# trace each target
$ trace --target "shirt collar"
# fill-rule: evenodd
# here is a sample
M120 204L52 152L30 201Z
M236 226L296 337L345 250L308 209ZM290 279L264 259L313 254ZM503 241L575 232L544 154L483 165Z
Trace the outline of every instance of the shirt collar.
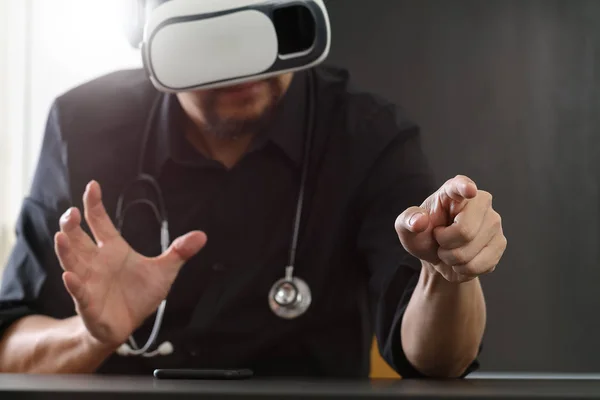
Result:
M273 118L265 132L259 135L252 149L258 149L271 142L281 149L284 153L295 165L300 166L302 162L304 135L306 123L306 86L306 72L300 71L295 73L288 89L278 105ZM153 174L157 174L168 160L172 160L178 163L198 165L200 163L210 162L196 152L186 139L181 121L185 118L184 112L175 94L165 93L160 95L155 122L154 134L149 138L147 153L153 161L145 167L150 166Z
M307 96L306 71L300 71L295 73L287 91L281 100L278 106L273 119L263 137L268 141L271 141L285 153L287 157L297 165L301 165L304 147L304 134L307 123L306 118Z

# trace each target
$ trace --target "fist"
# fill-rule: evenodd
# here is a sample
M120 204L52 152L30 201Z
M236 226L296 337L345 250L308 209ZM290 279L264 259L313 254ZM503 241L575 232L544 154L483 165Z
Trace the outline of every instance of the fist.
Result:
M507 240L503 233L501 217L492 207L492 195L477 188L476 184L466 176L458 176L449 180L418 207L410 207L397 217L395 227L401 243L408 252L419 259L450 282L465 282L495 270L507 246Z

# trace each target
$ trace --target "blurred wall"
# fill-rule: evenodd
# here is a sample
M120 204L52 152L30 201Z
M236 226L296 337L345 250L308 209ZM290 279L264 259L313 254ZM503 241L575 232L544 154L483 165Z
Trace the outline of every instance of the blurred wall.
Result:
M27 111L29 102L27 87L28 67L27 49L29 25L26 23L31 4L31 0L1 0L0 5L0 273L3 267L5 257L11 247L14 237L14 224L20 205L20 200L24 192L27 179L24 154L28 138L26 134L29 118Z
M357 83L399 103L422 128L425 145L440 183L458 173L472 177L481 188L495 194L494 205L503 217L509 247L496 273L482 279L488 303L488 324L481 371L600 372L600 251L600 194L600 2L592 0L451 0L372 0L367 7L365 0L326 0L334 30L330 63L349 67Z
M14 240L14 225L22 199L28 193L31 178L35 167L50 105L57 96L77 85L101 75L123 68L136 68L142 65L139 51L131 48L123 35L122 26L123 18L127 12L126 2L122 0L0 0L0 274Z

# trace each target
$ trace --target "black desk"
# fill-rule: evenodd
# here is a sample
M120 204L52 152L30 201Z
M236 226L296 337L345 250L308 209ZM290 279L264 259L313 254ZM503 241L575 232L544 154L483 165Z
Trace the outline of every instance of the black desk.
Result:
M377 380L368 382L259 380L235 381L157 381L152 378L106 377L96 376L52 376L0 375L0 400L23 399L83 399L87 400L106 399L114 400L129 399L282 399L286 400L307 399L403 399L543 399L600 399L600 379L471 379L456 381Z

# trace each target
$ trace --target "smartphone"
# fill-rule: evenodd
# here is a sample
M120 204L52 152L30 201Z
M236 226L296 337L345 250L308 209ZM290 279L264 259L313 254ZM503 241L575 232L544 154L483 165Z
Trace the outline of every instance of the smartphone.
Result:
M249 369L156 369L153 374L156 379L175 379L198 380L225 380L248 379L253 376L253 371Z

